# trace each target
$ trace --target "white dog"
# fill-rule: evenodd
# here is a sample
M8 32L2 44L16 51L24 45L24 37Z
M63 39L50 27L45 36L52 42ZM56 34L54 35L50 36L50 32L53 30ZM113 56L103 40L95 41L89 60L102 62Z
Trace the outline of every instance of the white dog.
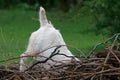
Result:
M22 57L24 56L33 56L37 53L39 53L41 54L37 54L39 55L35 57L35 59L41 61L41 60L45 60L46 59L45 57L49 57L56 47L54 47L52 46L66 45L62 37L62 36L59 31L54 28L52 24L48 22L45 12L44 8L40 7L39 16L40 18L39 19L41 26L38 30L32 33L30 39L29 38L29 43L27 49L24 53L24 54L21 55L22 59L21 57L20 64L20 71L24 71L26 69L25 62L27 58L28 57ZM71 59L70 57L67 57L63 55L55 55L55 56L51 58L54 60L49 60L45 63L39 65L47 69L54 65L56 65L61 64L53 61L56 61L60 62L60 61L64 63L68 63L72 60ZM68 56L73 56L71 52L70 52L66 46L62 46L58 49L61 51L59 52ZM45 51L41 53L40 53L41 51L45 50L47 51ZM40 57L40 55L44 56L44 57ZM47 48L48 50L46 50ZM53 48L50 48L51 47ZM48 49L49 48L51 49Z

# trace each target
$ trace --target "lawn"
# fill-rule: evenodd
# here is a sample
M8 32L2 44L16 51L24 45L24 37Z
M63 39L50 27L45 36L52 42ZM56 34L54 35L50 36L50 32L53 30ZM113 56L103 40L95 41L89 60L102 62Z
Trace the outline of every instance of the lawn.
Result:
M12 57L14 56L18 56L25 51L25 50L27 46L28 40L31 33L39 28L38 13L38 11L33 11L15 10L0 10L0 54L2 59L6 59L6 56ZM91 17L89 16L85 16L79 15L80 16L75 15L78 14L77 12L73 14L73 15L69 13L57 12L47 11L47 15L49 19L55 27L55 28L59 29L62 34L65 41L67 45L71 45L75 47L80 49L81 50L86 54L92 49L94 45L102 41L107 38L105 36L97 35L95 35L95 27L91 20ZM75 54L75 52L72 48L73 54Z

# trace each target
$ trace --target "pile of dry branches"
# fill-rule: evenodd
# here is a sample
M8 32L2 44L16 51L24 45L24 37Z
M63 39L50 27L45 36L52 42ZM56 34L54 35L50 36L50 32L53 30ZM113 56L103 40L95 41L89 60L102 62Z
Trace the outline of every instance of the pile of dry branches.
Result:
M74 60L70 62L72 63L67 64L63 64L58 66L50 66L52 67L48 70L42 68L42 70L38 64L44 63L45 62L54 56L59 54L59 52L55 53L56 51L53 52L49 58L44 61L36 62L32 64L29 67L25 72L20 72L19 70L19 66L18 64L11 66L0 66L0 80L35 80L120 80L120 46L118 42L120 33L116 34L111 37L103 42L96 45L91 51L87 57L82 58L82 60L81 61L77 61L73 59ZM97 49L100 45L103 45L105 48L100 51L96 51ZM0 62L6 62L6 60L1 60ZM9 60L16 59L14 58L10 59L7 60ZM56 48L56 49L57 50L59 47ZM68 55L67 57L69 57Z

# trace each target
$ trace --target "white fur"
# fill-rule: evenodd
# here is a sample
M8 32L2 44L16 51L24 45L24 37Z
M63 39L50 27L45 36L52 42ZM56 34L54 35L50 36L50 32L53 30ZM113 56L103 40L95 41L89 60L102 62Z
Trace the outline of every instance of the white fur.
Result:
M25 54L20 55L22 56L20 57L25 56L31 55L31 56L35 55L35 54L40 52L44 50L46 50L46 51L43 52L38 55L46 56L44 57L35 57L36 60L45 60L45 57L49 57L56 47L54 47L50 49L47 50L46 49L53 46L66 45L62 37L62 36L59 31L54 28L52 24L48 22L45 12L44 8L40 7L39 16L41 17L39 18L40 20L41 27L36 31L32 33L30 37L29 42L27 49L24 53ZM66 57L62 55L57 55L51 58L56 61L60 61L64 63L67 63L71 61L71 58ZM61 63L57 63L51 60L50 60L45 63L41 64L41 66L47 69L51 67L49 66L56 65L60 64ZM61 53L62 53L68 56L73 56L71 52L70 52L66 46L63 46L59 48L60 52ZM27 58L28 57L23 57L22 59L21 57L20 63L20 71L24 71L26 69L25 62Z

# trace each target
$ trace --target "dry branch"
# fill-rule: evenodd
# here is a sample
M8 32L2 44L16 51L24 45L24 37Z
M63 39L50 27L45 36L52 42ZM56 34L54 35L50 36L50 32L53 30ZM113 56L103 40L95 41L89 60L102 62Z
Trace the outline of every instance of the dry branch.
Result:
M26 71L32 69L33 67L38 64L41 64L41 63L46 63L48 60L50 60L52 57L54 57L55 55L58 55L60 51L58 49L62 46L58 46L58 47L56 47L56 49L54 50L49 57L42 61L38 61L34 63L27 70L25 70ZM58 51L57 50L58 50ZM57 51L57 52L56 52Z
M0 80L64 80L62 79L67 80L120 80L120 53L119 49L115 49L113 48L119 37L120 33L118 33L109 38L103 42L98 44L91 50L89 58L86 59L86 58L80 61L74 61L74 57L72 56L68 56L59 52L59 50L58 49L62 46L59 46L52 52L50 56L43 61L39 61L34 63L35 64L30 64L29 68L24 72L20 72L19 69L19 64L15 64L11 66L6 65L4 66L0 66ZM45 69L40 67L40 66L36 64L46 63L49 59L50 60L55 61L51 58L56 55L62 55L68 57L73 58L73 61L71 63L67 64L61 64L57 66L50 66L52 67L48 70ZM113 41L110 46L103 45L107 47L100 52L96 52L96 55L94 54L97 49L98 46L104 44L112 40L114 40ZM12 60L14 60L22 57L16 57L9 59L5 60L1 60L0 63L7 63L8 60L11 60L8 63ZM32 56L23 56L26 57L34 57ZM40 53L36 53L37 56ZM90 56L93 55L95 56Z

